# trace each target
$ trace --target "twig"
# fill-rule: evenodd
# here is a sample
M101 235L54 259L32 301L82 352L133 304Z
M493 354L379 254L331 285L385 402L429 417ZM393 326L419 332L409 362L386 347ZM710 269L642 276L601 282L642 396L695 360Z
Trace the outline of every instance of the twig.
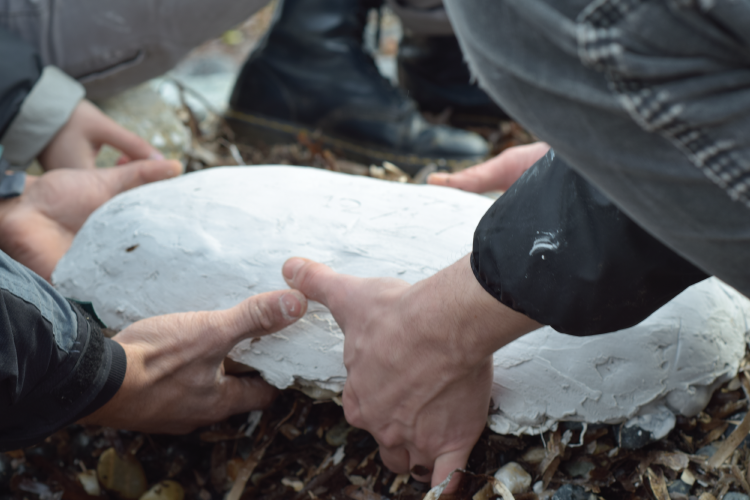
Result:
M726 461L750 432L750 412L748 412L740 424L732 433L721 445L713 456L707 461L706 466L710 469L716 469Z

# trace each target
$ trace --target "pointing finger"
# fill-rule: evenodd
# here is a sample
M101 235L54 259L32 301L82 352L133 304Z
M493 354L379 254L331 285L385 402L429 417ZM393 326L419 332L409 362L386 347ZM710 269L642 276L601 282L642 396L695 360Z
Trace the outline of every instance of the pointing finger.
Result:
M141 160L158 158L159 152L153 147L147 141L136 134L126 129L108 117L102 115L102 119L97 124L93 138L97 143L106 144L120 151L133 160ZM97 108L97 112L101 113Z

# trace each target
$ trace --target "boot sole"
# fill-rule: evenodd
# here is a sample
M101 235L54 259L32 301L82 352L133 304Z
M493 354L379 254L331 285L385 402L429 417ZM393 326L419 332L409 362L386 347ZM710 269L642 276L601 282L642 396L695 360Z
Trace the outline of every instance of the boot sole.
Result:
M297 143L300 134L305 134L335 153L347 159L367 165L374 164L379 165L384 161L391 162L406 172L414 174L424 166L432 164L442 167L447 167L454 171L462 170L482 161L483 157L440 158L436 157L424 157L416 155L395 153L331 136L297 124L245 113L229 109L224 117L242 142L261 148L279 144Z

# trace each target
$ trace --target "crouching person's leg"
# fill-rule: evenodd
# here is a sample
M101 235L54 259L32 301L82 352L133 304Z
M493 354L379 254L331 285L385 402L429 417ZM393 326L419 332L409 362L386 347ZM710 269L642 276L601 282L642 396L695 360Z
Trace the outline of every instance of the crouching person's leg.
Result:
M74 0L65 2L18 0L0 0L0 25L14 32L38 49L45 64L55 65L85 85L89 99L98 99L107 97L159 75L170 69L191 49L245 20L267 4L268 0L134 0L115 2L102 2L95 0Z

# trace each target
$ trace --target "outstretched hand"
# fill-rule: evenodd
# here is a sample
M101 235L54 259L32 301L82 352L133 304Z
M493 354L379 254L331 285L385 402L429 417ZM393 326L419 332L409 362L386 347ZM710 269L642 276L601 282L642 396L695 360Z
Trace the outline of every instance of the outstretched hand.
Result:
M495 350L524 333L539 327L537 323L507 308L490 296L474 278L467 256L434 276L412 286L400 280L387 278L367 279L338 274L324 265L295 257L284 264L283 273L288 284L313 300L326 305L345 334L344 361L348 374L343 396L344 411L349 424L369 431L380 444L380 454L385 465L396 473L410 472L419 481L439 484L455 469L464 467L471 451L485 426L493 377L492 355ZM457 482L452 481L448 493L457 488Z
M431 174L426 181L430 184L451 187L475 193L484 193L492 191L506 191L521 175L546 154L550 146L542 142L512 147L505 150L498 155L480 164L454 174L440 173Z
M293 323L305 313L307 306L306 298L297 291L286 290L266 293L251 297L233 308L224 311L181 313L151 318L135 323L112 338L123 346L127 357L127 370L122 386L110 401L94 413L79 421L83 424L94 424L143 432L178 434L187 433L198 427L219 421L232 415L266 407L278 392L261 378L226 375L223 362L229 351L240 341L273 333Z
M182 167L178 161L153 160L136 162L115 168L82 170L62 169L46 173L40 177L28 176L23 194L16 198L0 201L0 249L44 278L49 280L57 263L69 248L75 235L91 213L105 202L121 192L147 183L175 177L182 172Z
M106 144L122 152L126 161L148 160L146 159L164 160L163 156L145 140L124 128L107 116L88 100L81 100L74 110L68 121L58 132L39 155L38 159L45 171L63 168L76 169L92 169L96 167L95 163L96 157L101 147Z

